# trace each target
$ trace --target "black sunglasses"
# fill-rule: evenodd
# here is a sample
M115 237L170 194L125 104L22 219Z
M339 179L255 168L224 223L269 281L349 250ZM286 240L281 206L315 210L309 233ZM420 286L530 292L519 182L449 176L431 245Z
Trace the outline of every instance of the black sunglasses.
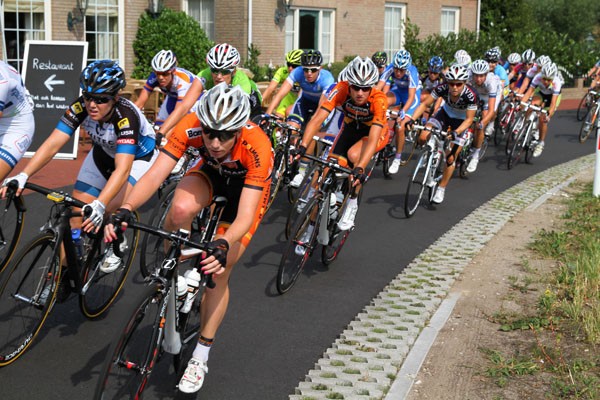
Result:
M369 86L365 86L351 85L350 88L358 92L359 91L365 92L369 92L371 89L371 87Z
M307 67L303 67L303 70L305 73L310 72L315 73L319 71L319 68L318 67L312 68Z
M299 66L299 64L297 64L287 63L287 67L290 67L295 68Z
M216 138L221 142L225 142L231 139L235 136L238 131L217 130L213 130L206 127L203 127L203 134L207 136L210 140L214 140Z
M216 69L212 68L210 69L211 73L224 75L228 75L232 73L234 71L231 69Z
M449 82L447 83L449 86L456 87L460 87L464 85L464 82Z
M114 100L114 96L97 96L91 95L85 92L84 91L83 96L84 100L90 102L88 101L92 101L97 104L105 104L112 100Z

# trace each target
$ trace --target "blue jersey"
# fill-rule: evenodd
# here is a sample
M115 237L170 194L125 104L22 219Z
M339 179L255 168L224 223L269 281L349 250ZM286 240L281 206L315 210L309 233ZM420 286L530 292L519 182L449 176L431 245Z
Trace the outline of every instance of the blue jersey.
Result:
M386 67L380 78L380 82L384 81L388 84L394 85L399 89L406 89L413 88L417 89L420 87L420 83L419 74L417 69L414 65L410 65L402 78L396 78L394 74L394 67L392 63Z
M293 87L295 83L298 83L302 92L301 97L314 103L318 103L323 92L331 85L335 83L335 80L332 74L328 70L320 69L318 78L312 84L306 81L302 67L296 67L289 75L286 81L290 83Z
M496 65L495 69L493 70L494 74L498 76L500 80L504 82L503 86L505 87L509 85L508 76L507 72L504 68L504 67L500 65Z

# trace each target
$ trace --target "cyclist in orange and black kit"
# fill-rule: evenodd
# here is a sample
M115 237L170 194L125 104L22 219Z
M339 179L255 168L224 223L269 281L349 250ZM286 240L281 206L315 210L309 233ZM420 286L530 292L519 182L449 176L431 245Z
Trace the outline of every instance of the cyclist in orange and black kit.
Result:
M196 112L188 114L175 127L166 144L161 150L156 162L144 178L139 181L116 214L117 219L126 222L130 217L131 212L145 203L156 191L189 146L197 147L202 157L198 164L191 168L177 186L164 226L165 230L189 229L194 216L210 203L214 195L224 195L228 201L222 215L215 240L208 245L210 255L201 262L202 274L213 274L216 287L205 290L201 305L201 323L199 340L178 387L181 392L192 393L200 389L208 370L207 363L210 349L217 331L226 312L230 294L228 283L233 267L245 251L266 210L270 186L270 174L273 167L273 157L270 140L259 127L249 121L251 107L249 98L239 86L230 87L222 82L206 92L200 100ZM110 242L116 238L110 226L105 231L105 239Z
M338 225L341 230L347 230L353 227L358 205L357 195L361 186L367 179L365 172L367 165L375 153L384 148L389 139L387 129L382 128L387 125L386 113L387 109L387 98L383 92L374 88L379 79L379 74L376 66L370 58L364 58L356 57L346 68L346 81L339 82L331 91L327 99L313 117L306 127L299 150L300 155L304 153L312 137L317 134L322 123L333 110L341 107L344 114L344 119L342 127L331 149L330 157L338 158L340 165L346 166L348 161L353 165L355 173L352 177L354 190L346 205Z

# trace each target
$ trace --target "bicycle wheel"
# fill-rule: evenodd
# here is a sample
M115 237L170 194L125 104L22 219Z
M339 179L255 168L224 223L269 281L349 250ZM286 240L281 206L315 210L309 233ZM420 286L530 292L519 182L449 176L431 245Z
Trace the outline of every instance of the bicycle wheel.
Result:
M275 151L275 155L273 168L271 176L270 194L267 206L267 210L270 208L276 196L280 189L283 185L283 181L285 168L284 159L284 153L282 149L280 149Z
M481 161L485 155L489 145L489 138L488 136L484 136L484 139L480 148L479 156L479 160Z
M294 160L290 161L287 167L286 173L289 177L289 181L291 182L295 176L299 171L299 160ZM299 187L294 187L288 183L287 188L288 200L289 204L293 204L297 199L299 195Z
M316 185L316 175L321 172L321 168L317 165L312 165L309 170L305 175L297 193L298 193L296 201L292 204L286 220L285 235L286 239L289 239L293 225L304 208L304 207L309 201L312 194L314 193L315 189L311 190L312 185Z
M577 120L579 121L583 121L586 116L589 112L591 107L591 103L592 101L590 98L589 93L586 93L581 100L578 106L577 111Z
M493 142L496 147L501 143L504 136L506 132L506 123L510 108L510 104L504 98L500 104L498 108L498 112L495 118L493 138Z
M138 244L139 234L139 230L128 229L123 233L125 241L119 246L127 248L121 250L124 252L121 264L115 271L109 273L105 273L100 270L100 267L108 255L113 253L110 248L113 245L104 243L102 235L95 238L86 237L84 243L84 251L87 256L85 260L81 274L81 279L82 287L79 296L79 302L81 310L86 317L92 319L96 318L103 314L114 301L118 295L124 284L134 259Z
M287 243L279 265L277 279L277 289L280 294L286 293L295 283L303 267L311 255L313 250L316 245L316 236L318 229L318 224L315 224L312 234L308 237L303 237L308 228L311 224L311 215L315 214L318 220L318 212L321 202L321 197L318 195L309 201L294 224L290 238ZM300 246L304 248L303 253L296 252L296 246Z
M419 205L425 189L426 187L426 182L430 172L429 170L430 162L430 151L424 151L419 158L411 175L408 183L404 201L404 208L405 216L408 218L412 217L415 213Z
M160 348L163 334L162 321L165 317L166 309L164 302L168 297L159 285L146 286L135 303L135 308L122 325L123 329L111 346L99 377L95 392L94 399L123 399L142 398L142 392L148 387L148 383L156 362L160 355Z
M55 302L60 281L61 271L59 256L55 252L55 236L51 233L45 233L35 238L19 252L10 268L6 270L6 276L0 287L0 366L5 366L13 362L25 353L36 337L44 323Z
M592 111L588 113L582 123L579 134L579 139L580 143L584 143L590 135L590 134L596 123L597 116L598 112L599 103L596 103Z
M24 224L24 214L22 200L20 197L15 197L8 203L8 197L0 200L0 275L14 254L16 247L21 236Z
M513 143L507 162L507 168L512 169L520 160L523 154L524 148L525 143L524 142L525 138L524 129L518 133L518 134Z
M143 277L149 277L155 270L159 268L164 258L164 250L163 241L157 236L145 232L142 237L140 248L140 270ZM176 182L166 188L160 201L157 203L148 220L149 225L157 227L163 227L166 216L170 208L172 199L176 188Z
M329 236L329 243L322 247L321 260L324 265L329 265L336 259L345 243L352 229L341 231L338 226L338 223L342 215L343 205L348 201L347 188L347 179L344 183L344 200L340 206L337 218L331 219L328 224Z
M525 150L525 162L531 165L533 158L533 152L535 148L533 140L533 131L532 133L533 126L532 121L527 121L525 128L525 133L526 133L523 146Z
M182 342L182 347L180 352L173 357L173 363L177 378L178 383L184 372L188 362L197 344L200 327L200 305L202 296L202 292L200 291L194 300L192 307L188 313L179 313L179 330Z

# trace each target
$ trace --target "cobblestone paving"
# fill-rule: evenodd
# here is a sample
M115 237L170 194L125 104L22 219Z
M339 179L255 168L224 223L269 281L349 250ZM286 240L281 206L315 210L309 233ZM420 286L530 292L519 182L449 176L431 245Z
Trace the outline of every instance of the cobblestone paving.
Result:
M585 169L593 168L595 156L590 155L556 166L531 177L500 194L478 208L447 232L408 265L365 309L361 311L323 355L290 397L291 400L344 399L382 399L392 385L405 358L418 336L448 293L455 280L472 259L499 230L515 215L554 188ZM454 240L458 233L467 240L458 241Z

